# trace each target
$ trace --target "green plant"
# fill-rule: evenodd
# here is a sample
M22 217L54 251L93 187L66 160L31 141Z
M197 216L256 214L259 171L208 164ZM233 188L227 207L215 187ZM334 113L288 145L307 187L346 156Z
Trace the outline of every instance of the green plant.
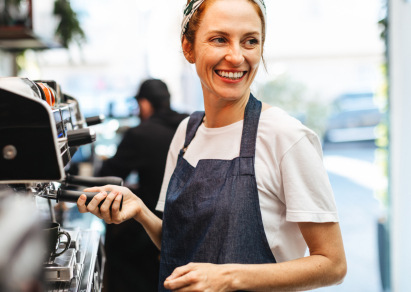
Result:
M389 74L388 41L388 27L389 23L388 14L388 1L384 0L382 10L384 14L382 18L377 22L381 29L380 37L384 41L386 50L385 53L385 59L381 67L381 74L383 78L376 95L376 101L379 105L382 112L385 113L385 117L377 128L378 137L376 141L377 150L376 151L376 162L384 176L388 182L389 176L389 100L389 87L388 78ZM381 203L384 208L389 208L390 201L388 189L388 185L374 191L377 198Z
M55 0L53 13L60 18L60 20L55 34L60 40L62 44L65 48L68 48L69 44L75 41L79 46L86 40L85 34L83 30L80 25L76 12L74 12L68 0Z
M389 175L390 164L389 143L390 134L389 127L389 75L388 41L389 25L388 0L382 0L383 5L382 10L384 14L378 23L381 28L380 38L385 42L385 60L381 67L383 79L379 87L376 98L377 103L380 105L381 111L385 113L385 117L381 123L377 127L378 138L376 142L375 162L386 180L385 184L375 190L375 195L381 205L382 209L378 222L378 250L381 282L383 291L390 291L391 287L391 278L390 227L391 224L389 208L390 210Z
M382 64L381 68L383 79L376 93L376 102L379 106L382 113L384 113L384 117L381 122L377 127L377 135L376 144L377 148L375 153L376 155L375 161L381 171L383 176L388 180L389 158L389 136L388 105L388 85L387 66L386 64ZM389 205L389 199L387 186L384 185L381 189L376 189L375 194L377 198L382 204L386 209Z
M73 10L68 0L55 0L53 14L59 18L59 22L55 32L55 35L59 40L64 48L68 48L71 43L76 42L80 46L87 39L84 32L80 25L77 14ZM16 68L17 70L16 75L25 68L25 52L30 48L24 49L15 50L15 56ZM7 5L18 6L22 3L28 0L3 0L5 5L4 7L10 7ZM2 15L0 12L0 26L2 23L5 12L7 17L6 9L5 8Z

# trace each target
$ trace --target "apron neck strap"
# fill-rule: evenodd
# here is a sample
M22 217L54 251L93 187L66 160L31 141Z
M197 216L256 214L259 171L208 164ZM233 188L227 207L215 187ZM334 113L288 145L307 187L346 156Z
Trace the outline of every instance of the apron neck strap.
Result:
M258 100L250 93L250 97L245 109L242 136L241 140L240 157L254 157L255 155L256 140L259 120L261 112L262 103Z
M254 157L255 153L256 139L258 127L259 119L261 111L262 105L260 101L255 98L251 93L248 102L245 109L244 116L242 136L241 140L240 157ZM186 149L190 144L203 120L205 113L204 111L196 111L190 115L187 127L186 136L184 144L182 151L184 153Z
M186 132L186 136L183 149L182 149L185 153L185 150L191 142L195 135L199 126L200 126L203 120L205 113L204 111L197 111L193 113L190 116L188 123Z

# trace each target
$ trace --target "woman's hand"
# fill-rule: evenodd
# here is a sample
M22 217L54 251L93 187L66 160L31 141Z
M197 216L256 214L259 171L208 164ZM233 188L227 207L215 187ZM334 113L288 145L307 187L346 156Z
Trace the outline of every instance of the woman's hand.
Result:
M190 263L186 265L176 268L170 276L164 281L164 287L169 290L181 292L186 291L204 291L208 292L229 291L227 277L224 277L225 265L220 265L205 263Z
M82 213L89 212L104 220L106 223L111 224L111 223L118 224L139 215L142 209L143 203L140 198L133 194L128 188L114 185L105 185L107 186L87 188L83 191L88 192L100 192L94 196L87 206L85 205L86 199L86 195L81 195L77 202L78 209ZM120 204L123 197L122 209L120 211ZM104 200L105 200L99 208L100 202Z
M331 222L325 223L301 222L298 224L302 234L309 248L310 256L279 263L255 264L229 264L219 265L199 263L192 263L176 268L173 272L164 282L164 287L169 290L181 292L186 291L260 291L305 291L341 283L346 275L347 267L339 224Z

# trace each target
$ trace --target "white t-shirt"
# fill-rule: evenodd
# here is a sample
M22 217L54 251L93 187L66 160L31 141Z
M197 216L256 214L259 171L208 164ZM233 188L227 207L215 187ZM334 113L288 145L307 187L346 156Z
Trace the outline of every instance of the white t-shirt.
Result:
M316 134L282 110L276 107L270 107L261 113L258 129L256 145L255 168L257 185L264 229L271 249L277 261L281 262L303 257L307 247L298 226L297 222L339 222L333 194L325 168L322 161L322 151L320 142ZM230 160L239 157L243 120L227 126L218 128L206 128L203 123L198 129L184 156L184 157L194 168L201 159L221 159ZM162 188L156 209L163 212L168 184L177 162L179 151L184 146L188 117L179 126L170 146Z

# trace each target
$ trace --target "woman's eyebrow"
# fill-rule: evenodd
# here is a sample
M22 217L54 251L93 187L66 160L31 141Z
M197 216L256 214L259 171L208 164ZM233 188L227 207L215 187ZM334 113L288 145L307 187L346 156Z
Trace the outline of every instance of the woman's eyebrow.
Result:
M210 31L206 34L216 34L220 35L229 36L229 33L228 33L224 31L217 30L214 30Z
M253 32L249 32L245 34L243 35L247 37L250 36L259 36L262 34L258 31L251 31Z
M225 31L217 30L212 30L207 33L207 35L214 34L226 36L228 36L231 34ZM250 36L259 36L262 34L258 31L251 31L246 33L243 35L247 37Z

